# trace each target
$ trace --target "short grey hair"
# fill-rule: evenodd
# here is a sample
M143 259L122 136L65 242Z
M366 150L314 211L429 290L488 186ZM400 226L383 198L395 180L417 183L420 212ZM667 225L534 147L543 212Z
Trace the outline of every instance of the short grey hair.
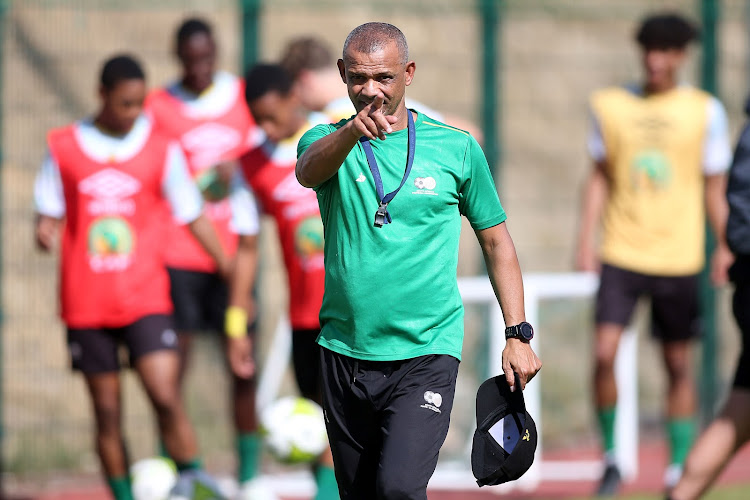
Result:
M406 64L409 59L407 40L401 30L395 26L391 24L380 22L368 22L357 27L351 31L344 42L343 51L343 59L346 60L347 52L350 48L358 52L367 53L371 53L384 48L391 42L395 42L399 52L401 64Z

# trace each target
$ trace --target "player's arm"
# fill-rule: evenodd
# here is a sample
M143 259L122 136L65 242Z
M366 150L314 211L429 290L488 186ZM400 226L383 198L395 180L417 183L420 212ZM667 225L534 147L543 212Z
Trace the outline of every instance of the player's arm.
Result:
M188 173L186 160L178 144L174 143L169 146L162 185L163 194L169 202L174 216L177 221L186 225L196 239L216 263L220 274L224 276L228 276L231 263L224 251L215 230L209 219L204 215L202 198L200 192Z
M227 355L231 369L236 376L242 378L251 378L255 371L252 340L247 334L248 324L255 316L255 307L252 291L255 282L258 257L257 238L259 227L259 219L255 201L240 175L237 171L231 183L230 202L232 209L232 228L239 236L239 242L234 264L229 280L229 300L225 318L225 332L227 336Z
M520 267L514 245L505 222L485 229L475 231L483 252L486 265L491 283L504 317L505 324L509 326L518 324L525 321L523 281ZM523 389L528 381L541 369L541 362L534 352L529 344L518 339L508 339L503 354L503 370L510 387L514 389L514 372L518 374Z
M62 223L62 219L52 217L40 214L36 214L35 223L35 239L37 248L44 251L49 252L54 248Z
M732 160L728 129L728 121L725 110L718 99L712 98L709 103L707 132L704 147L703 167L704 179L704 194L707 218L715 238L716 245L710 261L710 275L712 282L717 286L728 282L728 269L734 261L734 256L729 248L726 238L726 227L729 211L729 206L727 200L727 177L726 173Z
M576 256L576 268L581 271L599 272L600 264L598 258L596 246L596 234L603 211L609 195L609 183L606 171L606 164L604 161L595 162L587 178L583 187Z
M226 255L215 230L212 223L205 214L201 213L198 217L188 222L187 225L190 231L203 248L211 257L217 265L218 272L222 277L227 278L231 271L232 263L230 258Z
M705 202L708 221L715 238L716 245L711 257L710 268L711 281L716 285L725 284L728 280L728 269L734 261L734 257L726 241L726 224L728 217L729 209L726 197L727 178L725 174L718 174L705 177Z
M520 267L513 242L507 229L505 212L498 198L497 191L485 155L475 139L469 136L466 147L461 185L459 189L459 210L471 223L482 249L489 277L507 326L517 325L525 320L523 283ZM528 344L516 339L508 339L502 355L503 371L509 384L514 390L515 379L513 373L518 373L522 388L541 369L541 363Z
M372 139L379 138L384 141L386 134L392 131L391 125L398 121L395 116L383 114L383 95L380 94L374 101L364 108L349 121L336 131L319 139L310 145L297 161L296 174L298 180L304 187L317 187L335 175L351 150L362 136Z
M37 247L44 251L50 251L54 248L66 210L62 184L58 164L48 152L35 179L34 190L34 198L36 215L35 220L35 239Z
M738 141L728 176L727 198L729 209L726 232L726 239L732 251L737 255L750 256L750 122L746 123Z
M585 181L582 192L581 207L575 266L579 271L599 272L600 264L596 245L596 234L609 194L610 186L607 171L607 152L600 124L596 115L592 109L590 113L590 126L587 139L587 147L589 154L593 161L593 167Z

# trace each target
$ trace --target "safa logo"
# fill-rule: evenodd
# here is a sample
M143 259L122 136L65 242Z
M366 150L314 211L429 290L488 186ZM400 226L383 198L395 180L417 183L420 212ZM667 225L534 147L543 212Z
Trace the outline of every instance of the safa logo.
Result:
M412 194L423 195L430 195L434 196L438 194L434 191L437 185L435 178L430 176L426 177L416 177L414 180L414 185L417 191L413 191Z
M132 260L132 255L134 247L134 233L129 223L124 218L113 216L97 218L89 228L87 241L88 245L89 263L94 272L111 272L122 271L128 268Z
M430 391L426 391L423 396L426 403L419 406L422 408L429 409L436 413L441 413L440 407L442 404L442 398L441 394L436 392Z
M309 217L300 222L295 231L295 246L298 254L304 258L309 258L322 253L324 248L323 225L319 216Z

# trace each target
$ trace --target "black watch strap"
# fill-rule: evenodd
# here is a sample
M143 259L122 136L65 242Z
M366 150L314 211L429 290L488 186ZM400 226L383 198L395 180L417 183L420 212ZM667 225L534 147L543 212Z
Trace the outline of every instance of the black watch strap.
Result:
M525 342L529 342L534 336L534 331L532 326L527 322L520 322L522 323L505 328L505 338L508 339L514 338Z

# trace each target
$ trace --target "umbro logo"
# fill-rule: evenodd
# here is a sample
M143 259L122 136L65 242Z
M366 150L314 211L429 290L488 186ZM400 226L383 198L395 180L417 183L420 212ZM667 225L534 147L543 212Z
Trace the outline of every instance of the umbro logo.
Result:
M136 193L142 188L139 180L125 173L113 168L106 168L86 178L79 183L78 189L82 193L98 199L120 199L129 197Z
M206 123L189 131L181 137L181 141L184 147L189 151L193 152L205 147L226 151L235 147L241 143L242 138L238 132L231 127L218 123Z
M243 137L239 132L228 126L217 123L208 123L200 126L188 132L181 137L181 144L190 154L192 164L200 170L204 170L211 167L220 161L228 152L241 145Z

